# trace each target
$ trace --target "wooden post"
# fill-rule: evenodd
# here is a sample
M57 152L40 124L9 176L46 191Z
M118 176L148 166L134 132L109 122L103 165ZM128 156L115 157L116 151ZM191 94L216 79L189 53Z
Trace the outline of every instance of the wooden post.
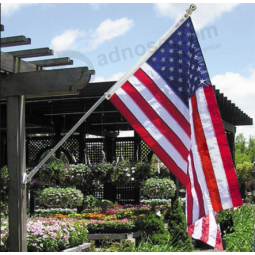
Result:
M26 170L25 142L25 96L12 96L14 97L7 97L7 155L9 175L9 238L10 252L27 252L27 242L26 219L26 185L22 183L22 175Z
M107 156L107 162L112 162L114 158L115 157L117 156L113 154L115 154L114 151L114 138L112 137L105 137L105 152Z
M85 149L86 145L85 147L86 137L86 122L85 122L81 124L78 130L79 134L80 132L79 139L79 155L78 155L79 157L78 162L81 163L85 163Z

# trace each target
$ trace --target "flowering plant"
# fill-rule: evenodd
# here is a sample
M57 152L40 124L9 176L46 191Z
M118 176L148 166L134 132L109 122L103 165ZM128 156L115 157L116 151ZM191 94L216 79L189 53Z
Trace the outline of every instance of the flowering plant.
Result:
M132 220L125 219L119 220L111 219L113 220L92 220L91 218L87 224L87 228L90 234L91 233L122 233L134 231L136 229L135 224L136 223Z
M64 189L60 188L47 188L41 191L39 196L40 204L45 205L50 207L55 206L61 207L65 207L69 205L71 207L80 206L82 203L83 199L83 195L80 190L76 190L75 188L68 188Z
M55 185L55 181L58 179L64 178L65 173L66 165L63 161L56 158L54 158L50 163L46 164L43 165L38 172L34 175L33 179L38 181L41 184L49 184L54 183Z
M46 217L50 215L56 214L60 214L67 215L72 213L76 213L77 211L77 209L61 208L51 208L47 209L39 209L35 210L35 214L38 216L42 217Z
M163 179L149 178L151 179L146 180L143 186L143 189L144 195L150 198L154 198L167 199L174 196L176 190L176 186L172 180L164 178Z
M9 238L9 234L8 219L4 218L1 217L1 223L0 236L1 234L0 243L0 249L3 253L4 252L8 251Z
M87 223L84 221L73 219L65 219L41 218L28 219L27 226L27 235L28 251L37 252L47 252L54 251L52 252L60 251L64 249L68 246L73 246L84 243L87 239L88 232L86 227ZM1 241L0 245L1 251L8 251L9 249L8 245L9 233L8 225L7 221L1 221Z
M0 212L6 213L7 212L8 202L8 187L9 177L8 170L7 166L5 166L0 169L0 181L1 179L0 186Z
M64 183L67 181L71 184L76 185L80 185L80 184L85 182L84 178L84 174L86 170L86 165L82 164L76 164L78 165L71 164L66 167L65 178L61 178L61 182L65 182Z

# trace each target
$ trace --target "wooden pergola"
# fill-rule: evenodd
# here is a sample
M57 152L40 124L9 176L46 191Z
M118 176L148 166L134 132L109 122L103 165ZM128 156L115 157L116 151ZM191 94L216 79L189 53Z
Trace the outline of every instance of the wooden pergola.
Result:
M35 61L24 61L25 58L49 56L54 54L53 50L46 48L39 48L35 49L7 52L1 52L1 100L6 106L5 113L1 112L1 128L6 128L6 134L1 134L6 136L7 150L7 158L9 174L9 226L10 252L27 251L26 228L26 185L22 183L26 169L26 156L25 143L26 139L25 110L25 98L33 97L34 98L69 95L77 95L80 89L84 88L88 83L91 76L95 73L94 70L88 70L88 67L68 68L49 70L43 69L46 67L70 65L74 62L68 58L59 58ZM31 44L31 39L24 36L14 36L12 37L5 37L1 38L1 48L12 46ZM4 31L4 26L1 24L1 31Z

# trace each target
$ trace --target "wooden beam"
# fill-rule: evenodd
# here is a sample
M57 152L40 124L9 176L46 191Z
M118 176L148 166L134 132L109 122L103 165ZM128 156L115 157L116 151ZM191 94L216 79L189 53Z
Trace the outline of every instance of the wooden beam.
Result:
M63 58L50 59L34 61L29 61L27 62L38 66L45 67L57 66L66 65L71 65L73 64L73 60L69 60L71 59L67 57Z
M21 58L23 58L38 57L45 56L54 55L54 51L52 49L46 48L41 48L25 50L9 52L6 52L14 56Z
M23 45L31 44L31 40L30 38L26 38L26 37L22 35L20 36L7 37L1 38L1 48L4 47L14 46Z
M8 97L7 102L7 158L9 174L9 244L10 252L27 252L27 242L26 219L26 185L22 184L22 174L26 172L25 139L25 103L24 96L17 96L13 97Z
M4 25L1 24L0 27L1 31L4 31Z
M22 60L10 54L3 52L1 52L1 70L12 73L19 72L28 72L35 71L37 70L37 66L35 65Z
M93 70L90 70L86 67L79 67L77 68L59 69L42 71L21 73L3 74L1 76L1 98L5 98L10 96L25 95L31 97L54 96L69 95L73 95L78 94L78 90L85 87L88 83L91 75L95 73Z
M225 131L226 130L234 134L236 133L236 127L233 125L223 120L222 120Z

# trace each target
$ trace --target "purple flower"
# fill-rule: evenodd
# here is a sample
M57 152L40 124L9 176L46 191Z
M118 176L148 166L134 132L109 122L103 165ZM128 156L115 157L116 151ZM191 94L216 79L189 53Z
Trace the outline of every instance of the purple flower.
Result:
M33 243L32 246L36 246L36 243Z

